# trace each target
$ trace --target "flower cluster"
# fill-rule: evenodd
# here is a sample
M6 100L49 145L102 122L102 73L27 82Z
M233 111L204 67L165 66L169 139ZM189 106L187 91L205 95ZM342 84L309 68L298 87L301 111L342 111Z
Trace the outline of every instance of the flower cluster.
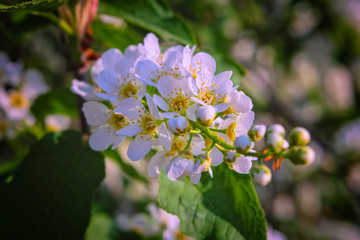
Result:
M45 82L41 73L33 69L23 70L23 64L20 62L16 63L10 61L5 53L0 52L0 139L4 137L11 138L15 137L17 132L27 126L31 126L35 124L35 120L30 111L31 105L36 97L48 91L48 87ZM66 129L70 124L70 118L60 114L55 115L48 115L45 120L45 126L48 131L56 131Z
M156 177L164 167L169 180L180 180L188 175L193 184L199 183L202 172L209 172L212 177L212 168L224 162L237 173L249 173L252 166L252 161L266 157L281 158L286 148L284 138L285 132L275 126L269 128L266 135L266 142L269 149L269 153L258 153L253 150L254 142L260 140L265 133L266 127L261 125L252 127L254 120L253 104L249 97L231 82L232 71L227 71L216 74L216 63L213 57L203 52L195 53L195 47L173 46L162 52L157 37L151 33L145 37L143 44L129 46L123 53L116 49L107 50L96 62L91 69L92 84L74 79L71 90L87 100L82 107L87 123L95 129L89 140L90 148L99 151L109 148L115 149L126 137L133 137L127 152L128 157L135 162L141 159L152 149L158 150L152 157L148 166L149 177Z

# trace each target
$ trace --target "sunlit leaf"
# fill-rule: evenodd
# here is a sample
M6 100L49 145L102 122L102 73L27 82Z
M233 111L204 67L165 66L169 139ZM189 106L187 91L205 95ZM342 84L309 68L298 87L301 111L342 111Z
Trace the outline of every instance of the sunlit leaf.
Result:
M104 0L99 2L99 13L103 13L122 18L127 22L138 26L154 33L168 40L173 40L183 44L194 44L195 40L194 36L188 25L184 21L183 19L174 13L166 1L158 0L149 1L145 0L117 1Z
M201 182L196 185L191 184L187 179L180 181L170 181L167 177L163 170L160 175L158 200L161 208L180 217L181 221L180 230L185 234L200 239L222 239L227 240L252 239L261 240L266 239L266 223L263 211L260 205L255 192L250 175L239 174L229 169L225 166L214 167L214 176L213 180L208 174L203 174Z
M53 10L55 9L62 4L68 1L66 0L39 0L25 1L18 3L20 1L10 1L2 0L0 5L0 12L20 11L41 10ZM17 3L13 4L11 4L15 2Z

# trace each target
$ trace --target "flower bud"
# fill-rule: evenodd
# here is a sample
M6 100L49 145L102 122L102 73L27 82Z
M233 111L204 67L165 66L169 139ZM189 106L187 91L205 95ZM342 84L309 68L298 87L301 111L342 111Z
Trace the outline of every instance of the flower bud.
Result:
M252 141L256 142L262 139L265 134L266 130L266 126L264 125L255 125L249 130L248 135L250 137Z
M291 161L295 164L308 165L312 163L315 159L315 153L312 147L308 146L294 146L289 149L289 157Z
M246 135L242 135L235 138L234 146L237 152L243 154L248 152L252 146L252 143L250 138Z
M300 127L296 127L291 130L289 137L290 145L293 146L303 146L307 145L310 141L311 137L309 132L307 129Z
M251 171L253 179L254 182L262 186L266 186L271 180L272 176L271 170L265 165L255 165L257 166L253 166Z
M236 123L234 122L235 123L231 123L226 130L226 134L228 138L232 141L235 141L236 135L235 129L236 127Z
M283 126L279 124L273 124L275 125L271 125L270 128L269 126L266 132L266 135L273 133L275 133L282 136L284 139L285 135L285 130Z
M224 160L225 162L229 162L231 163L235 161L236 159L236 152L234 151L229 151L230 152L226 152L224 155Z
M276 153L280 152L283 148L283 146L285 143L284 137L278 133L274 132L270 132L272 133L267 133L265 137L265 143L270 151Z
M190 126L187 119L185 117L179 116L181 117L172 118L168 120L168 128L174 135L179 136L183 136L187 134L190 130Z
M197 111L196 114L196 118L198 122L202 125L209 126L211 126L214 120L216 114L215 109L213 106L208 105L206 106L200 106Z

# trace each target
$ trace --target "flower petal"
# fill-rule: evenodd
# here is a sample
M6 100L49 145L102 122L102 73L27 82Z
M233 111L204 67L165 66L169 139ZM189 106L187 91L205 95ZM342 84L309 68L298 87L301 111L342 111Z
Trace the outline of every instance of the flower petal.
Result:
M140 101L133 98L127 98L119 102L119 103L117 107L114 111L114 113L122 114L131 119L138 119L140 114L144 114L144 107L142 103Z
M233 73L232 71L224 71L226 72L222 72L216 75L215 78L215 82L219 84L219 83L224 82L230 80L231 77Z
M118 79L119 75L115 72L111 70L107 69L105 69L98 75L98 79L97 83L101 88L103 90L108 93L115 94L116 94L116 90L118 86L119 87Z
M166 150L166 151L170 151L171 149L171 138L169 133L166 127L165 123L161 123L161 124L158 128L158 134L159 140Z
M48 90L48 86L46 85L42 75L37 71L35 70L30 69L25 72L25 78L26 80L23 88L22 91L24 95L31 99L33 99L37 96L47 91Z
M196 184L200 181L201 177L201 172L199 173L197 173L190 176L190 180L192 184Z
M150 140L148 135L141 135L141 136L137 136L134 141L131 142L128 148L127 154L129 158L133 161L137 161L143 158L150 150L152 146L151 138Z
M157 119L161 119L160 113L159 112L153 100L149 94L146 94L146 100L148 104L149 110L151 114L152 115Z
M155 103L158 107L164 111L168 111L169 109L168 105L164 99L156 94L154 94L153 97L153 99Z
M227 103L219 103L221 104L214 105L215 111L218 112L222 112L226 110L229 106L229 104Z
M246 113L239 113L236 120L236 129L235 127L236 134L237 136L243 134L247 133L247 132L251 127L253 124L255 116L254 112L250 111Z
M104 93L100 92L102 93L97 93L94 95L100 99L98 100L107 100L111 102L116 103L118 100L118 96L105 93Z
M117 138L113 144L111 148L113 150L114 150L123 142L126 137L127 136L117 136Z
M134 60L126 58L123 58L117 62L115 66L115 70L117 73L123 75L121 76L126 76L127 74L131 72L131 69L133 72L134 66Z
M123 56L121 52L118 49L112 48L103 53L101 58L103 63L104 68L107 69L114 70L117 62L118 61L123 58Z
M89 144L92 149L96 151L101 151L106 149L115 141L117 137L115 133L111 131L111 129L110 129L106 127L103 128L99 128L91 135L89 140Z
M151 159L149 163L147 171L149 176L150 177L154 177L158 176L162 168L165 167L168 162L169 158L167 157L165 157L165 152L163 151L158 151Z
M215 147L211 150L210 154L211 162L211 166L216 166L220 165L223 161L223 155L219 149Z
M76 79L73 79L72 82L71 91L76 94L82 97L83 99L88 100L99 100L101 99L94 94L95 88L95 86L87 83L83 81L80 81Z
M160 78L158 82L158 90L161 95L163 98L174 97L176 93L174 90L174 89L178 87L178 81L167 75L165 75Z
M241 157L237 157L234 163L233 164L233 169L237 172L242 174L246 174L250 172L249 171L252 165L252 161L246 157L242 155Z
M165 113L161 113L161 115L163 118L167 118L168 119L173 118L177 116L180 116L180 114L176 112L163 112Z
M128 125L116 132L117 135L132 137L136 135L140 132L141 132L142 128L138 125Z
M108 112L108 108L103 104L95 101L88 101L83 104L82 110L84 114L88 124L91 126L95 126L104 125L107 120L108 120L110 116Z
M185 170L188 160L182 157L177 157L168 164L166 168L166 173L168 177L170 180L174 180L178 178L182 175Z
M201 100L195 97L191 97L192 100L197 103L201 105L206 106L207 104Z

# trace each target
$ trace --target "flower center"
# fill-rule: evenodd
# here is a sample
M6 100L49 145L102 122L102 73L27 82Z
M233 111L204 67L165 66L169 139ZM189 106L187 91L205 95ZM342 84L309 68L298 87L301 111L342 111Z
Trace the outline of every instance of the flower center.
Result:
M205 102L206 104L213 105L217 103L221 102L225 99L221 97L220 98L220 94L215 94L215 88L219 88L219 86L216 86L214 82L212 85L210 89L208 86L204 87L205 83L204 81L200 90L200 91L199 95L201 100Z
M151 135L156 132L157 128L156 124L156 120L151 117L152 116L146 115L148 116L144 116L141 120L141 126L143 130L143 133L147 135Z
M182 140L178 138L175 138L172 143L171 149L168 153L169 156L173 156L178 155L176 154L185 148L187 144L186 141Z
M10 93L9 97L10 101L10 105L15 108L25 108L29 106L29 100L19 92L17 91Z
M182 88L179 89L179 91L177 91L177 88L175 88L176 96L171 98L169 93L168 96L166 99L168 103L169 108L173 111L181 113L184 113L188 107L189 106L190 98L186 93L185 96L182 92ZM174 92L175 91L171 91L172 95Z
M119 130L128 125L129 124L125 116L120 114L115 114L113 113L110 119L110 123L115 129Z
M119 94L122 98L123 99L136 96L136 95L138 91L138 86L137 88L136 83L131 81L123 84L119 93Z

